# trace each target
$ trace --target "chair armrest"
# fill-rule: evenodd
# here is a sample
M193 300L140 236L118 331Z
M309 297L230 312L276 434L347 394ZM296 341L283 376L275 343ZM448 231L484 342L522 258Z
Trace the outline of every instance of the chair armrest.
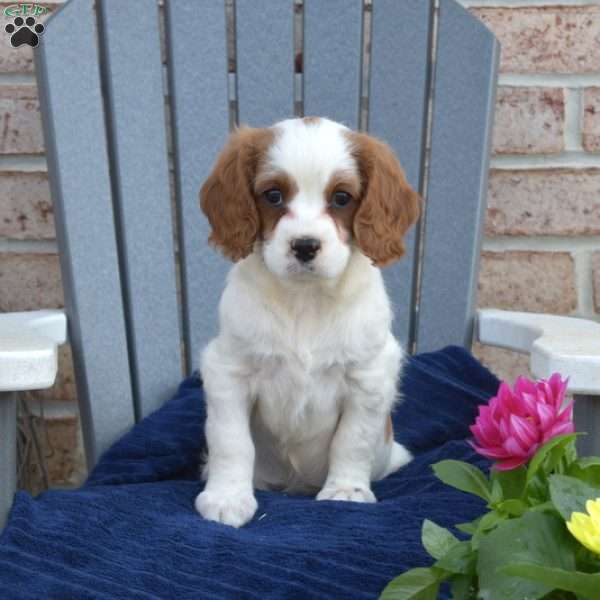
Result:
M556 371L569 378L569 391L578 394L600 395L600 323L582 319L541 314L515 312L492 309L481 309L477 315L477 338L483 344L496 346L530 354L530 368L535 377L546 378Z
M43 310L39 311L0 314L0 391L17 391L49 388L54 384L57 371L57 346L66 342L67 322L64 311L54 310Z

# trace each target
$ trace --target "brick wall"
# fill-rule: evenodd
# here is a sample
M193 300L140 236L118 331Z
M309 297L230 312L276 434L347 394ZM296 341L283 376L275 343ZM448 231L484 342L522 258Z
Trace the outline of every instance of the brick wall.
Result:
M570 315L600 320L600 4L597 0L462 0L463 4L495 33L502 45L500 85L498 96L485 237L479 288L479 306ZM477 346L476 353L502 377L510 379L528 370L528 358L510 352Z
M12 49L4 32L4 19L0 27L0 312L63 307L63 298L55 237L52 206L48 184L38 99L33 70L33 52L28 46ZM80 480L83 469L83 459L79 434L75 388L69 348L65 347L60 350L59 361L60 371L56 385L50 390L26 395L28 405L35 414L43 413L46 420L46 435L39 435L47 461L51 481L60 485ZM53 10L59 2L50 0L42 4ZM0 2L0 11L12 3ZM23 423L23 431L28 432L27 423Z
M463 0L463 4L494 31L503 45L487 222L480 282L479 305L580 316L600 320L600 6L598 0ZM28 48L12 49L5 35L0 35L0 311L61 307L63 303L51 205L31 53ZM68 347L61 351L59 379L53 389L35 395L34 406L41 399L50 429L50 478L57 483L72 481L81 474L81 456L71 358ZM527 370L527 359L509 352L478 347L475 352L501 376L511 379Z

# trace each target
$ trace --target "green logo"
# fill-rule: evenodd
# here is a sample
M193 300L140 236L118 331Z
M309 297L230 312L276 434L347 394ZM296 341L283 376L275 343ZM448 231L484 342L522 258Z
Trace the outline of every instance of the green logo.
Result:
M49 12L48 8L32 3L20 3L18 4L14 4L7 6L4 10L4 15L8 17L15 17L19 16L24 17L31 16L36 17L45 14Z

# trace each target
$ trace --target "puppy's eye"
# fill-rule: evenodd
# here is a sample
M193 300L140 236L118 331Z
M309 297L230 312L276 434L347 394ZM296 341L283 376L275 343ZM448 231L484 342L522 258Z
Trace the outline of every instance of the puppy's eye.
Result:
M278 189L271 189L264 192L263 196L268 203L273 206L281 206L283 203L283 196L282 192Z
M351 202L352 198L348 193L342 191L338 191L333 194L331 201L332 206L338 208L342 208L346 206Z

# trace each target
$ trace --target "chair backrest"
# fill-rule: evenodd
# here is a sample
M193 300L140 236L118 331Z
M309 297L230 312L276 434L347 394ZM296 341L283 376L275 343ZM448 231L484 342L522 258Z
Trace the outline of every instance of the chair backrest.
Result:
M142 0L70 0L49 20L43 42L35 53L65 292L88 461L92 465L101 451L137 419L161 405L183 374L196 368L200 348L216 333L218 304L228 264L207 245L208 225L198 209L198 192L233 124L266 125L289 116L306 114L326 116L385 139L395 149L413 186L426 198L426 214L410 239L408 256L384 273L396 312L395 332L410 350L430 350L450 343L470 345L499 49L492 33L453 0L180 0L164 0L164 14L157 1Z

